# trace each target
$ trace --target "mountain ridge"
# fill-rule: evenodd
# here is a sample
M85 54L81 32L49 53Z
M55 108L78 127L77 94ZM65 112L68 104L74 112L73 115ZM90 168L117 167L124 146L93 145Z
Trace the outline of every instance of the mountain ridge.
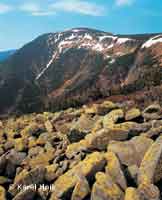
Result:
M157 34L135 35L115 35L97 30L85 28L75 28L62 32L43 34L21 48L10 58L1 64L0 85L0 92L5 97L0 100L0 110L4 110L1 112L12 111L30 112L59 107L65 107L84 103L86 101L90 101L97 98L110 96L114 94L119 94L124 91L132 92L138 90L148 87L161 85L162 78L161 57L162 53L160 50L162 44L161 39L162 35ZM7 94L10 89L12 94ZM148 47L144 46L147 42Z

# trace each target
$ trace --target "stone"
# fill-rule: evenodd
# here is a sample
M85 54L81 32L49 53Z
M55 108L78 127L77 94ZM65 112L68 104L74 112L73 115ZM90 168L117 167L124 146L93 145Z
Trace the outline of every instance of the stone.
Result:
M106 149L109 142L109 141L114 140L123 141L121 140L126 140L128 136L128 132L124 130L120 129L115 129L116 128L112 129L109 129L105 130L107 129L102 129L97 132L94 134L90 134L85 137L85 139L89 145L88 149L92 150L95 149L100 150L104 150Z
M17 151L21 151L19 152L24 151L27 149L28 143L27 145L27 140L22 138L17 138L19 139L15 139L14 142L15 150Z
M0 186L0 200L7 200L6 195L6 191L4 187Z
M122 170L122 166L121 166L120 162L117 157L113 152L109 152L105 154L105 155L107 161L107 165L105 169L106 170L106 174L109 174L111 177L114 183L115 183L120 186L120 187L124 192L127 187L127 184L124 174Z
M53 181L57 178L56 171L58 168L59 167L58 164L53 164L46 166L45 180L49 182Z
M108 152L110 151L115 153L118 157L121 162L121 164L123 164L127 166L135 165L140 166L141 162L143 158L143 157L150 146L152 145L153 141L149 138L142 136L135 136L137 137L133 137L131 140L122 142L118 141L111 141L108 146Z
M78 181L76 184L72 194L71 200L81 200L85 198L89 193L90 195L90 189L89 184L85 177L80 175L79 174Z
M103 172L98 172L96 175L96 181L93 186L92 189L91 196L91 200L106 200L110 199L117 200L123 200L124 198L124 194L122 190L114 183L112 179L108 174L104 174Z
M125 115L125 117L126 121L130 121L135 119L139 117L141 117L141 111L137 108L133 108L129 110L128 110Z
M116 104L110 101L104 101L103 103L99 104L93 104L93 105L89 107L85 106L84 108L84 112L87 114L91 114L102 115L106 115L104 114L108 113L114 109L117 109L118 107Z
M6 157L7 153L6 153L1 156L0 157L0 174L2 174L3 173L5 169L7 164L7 160Z
M93 133L86 135L85 139L84 139L77 143L69 144L66 150L66 155L69 159L70 158L76 154L82 151L102 150L106 150L108 144L111 140L115 140L122 141L127 139L128 137L128 132L122 129L118 128L115 128L111 129L102 129L98 131L95 133Z
M161 136L156 139L156 140L150 147L147 151L145 155L144 156L139 169L138 179L138 183L139 185L143 183L152 184L158 182L162 177L162 141L162 136Z
M51 196L50 200L54 200L56 199L63 198L63 196L66 196L71 189L72 188L76 185L78 181L78 177L80 173L88 179L88 178L92 178L96 173L97 172L103 169L106 163L105 159L103 154L98 152L94 152L86 157L85 159L61 176L54 182L53 187L54 189Z
M137 189L132 187L129 187L126 189L125 196L124 200L142 200L140 198L140 194L139 196Z
M160 127L157 127L153 128L155 127L152 128L148 131L142 134L143 135L150 138L154 137L158 137L162 132L162 126L158 126Z
M45 127L36 123L37 122L33 122L27 126L21 131L21 135L24 137L34 136L38 137L42 132L45 132Z
M14 200L33 200L36 196L37 193L36 192L34 189L26 189L28 190L23 190L18 193L13 199Z
M35 185L40 184L44 182L45 178L46 169L43 167L38 167L30 171L25 170L25 169L18 174L15 178L13 185L10 186L9 191L13 196L17 195L19 192L18 184L19 185L26 185L26 186L35 184L37 184Z
M96 121L97 120L95 120L90 116L87 114L82 114L79 119L75 122L73 122L71 129L71 130L75 129L73 130L78 130L80 132L89 133L92 129Z
M81 132L75 129L73 129L69 131L67 135L67 137L71 144L72 143L78 142L83 139L84 139L84 137L88 134L85 132Z
M118 109L111 111L111 112L104 116L103 121L103 127L106 128L111 128L116 122L117 124L117 121L122 119L124 118L124 114L123 110L119 109Z
M140 199L153 200L160 200L160 192L157 186L156 186L152 184L151 184L144 183L140 184L138 188L138 192L140 196Z
M162 110L159 104L153 104L149 106L143 111L143 113L142 114L145 119L147 120L151 120L160 119L162 114Z
M48 119L45 123L45 127L48 133L49 132L53 132L53 125L52 124Z
M23 161L26 157L26 153L22 152L18 152L14 150L12 150L6 157L7 161L6 168L5 170L7 175L9 178L13 178L15 175L16 169Z
M27 165L29 165L32 169L39 166L45 166L49 165L49 162L53 160L55 157L55 150L53 149L49 149L49 150L43 153L38 154L37 156L32 158L27 161Z

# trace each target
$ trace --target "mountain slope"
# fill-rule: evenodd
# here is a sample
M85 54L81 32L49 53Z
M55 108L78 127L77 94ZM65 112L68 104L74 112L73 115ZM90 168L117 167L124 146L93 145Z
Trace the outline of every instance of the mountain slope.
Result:
M1 64L0 69L0 94L2 94L0 101L0 109L1 113L18 111L25 112L41 111L45 109L53 109L62 108L74 105L79 105L87 101L127 91L130 92L148 87L160 85L162 81L162 75L161 58L162 54L161 49L161 35L152 34L140 35L115 35L101 31L84 28L79 28L57 33L50 33L41 36L26 45L19 50L10 58Z
M0 51L0 62L3 61L5 61L7 59L17 51L15 50L10 50L6 51Z

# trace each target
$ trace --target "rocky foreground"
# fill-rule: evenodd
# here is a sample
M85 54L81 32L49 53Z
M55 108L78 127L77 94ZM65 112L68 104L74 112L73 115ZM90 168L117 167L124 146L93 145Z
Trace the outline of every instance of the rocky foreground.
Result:
M122 107L109 101L106 101L99 104L95 104L77 109L70 109L55 113L47 113L27 115L17 118L13 117L0 122L0 200L66 200L89 200L157 200L162 198L162 118L162 108L157 104L151 105L143 110L136 108L127 109Z

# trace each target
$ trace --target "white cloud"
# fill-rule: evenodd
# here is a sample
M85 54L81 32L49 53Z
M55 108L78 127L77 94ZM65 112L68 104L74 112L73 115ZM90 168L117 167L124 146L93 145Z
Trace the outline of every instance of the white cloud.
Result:
M5 4L1 4L0 2L0 14L8 12L13 9L15 11L19 11L24 12L31 15L36 16L44 16L53 15L58 13L67 12L80 14L84 15L95 16L103 16L105 13L106 9L102 5L91 2L88 0L55 0L53 4L52 1L48 1L44 2L39 0L37 1L33 1L35 0L31 1L28 1L28 2L17 5L12 6Z
M116 0L116 5L119 6L124 6L131 5L132 4L134 0Z
M4 4L0 3L0 14L3 14L8 12L13 9L12 8L12 7L6 4Z
M22 11L29 12L33 13L31 12L39 12L40 10L40 6L38 4L34 3L24 3L26 4L22 4L20 7L21 12Z
M94 4L96 3L91 3L87 1L83 0L59 0L51 5L51 9L52 9L57 12L62 12L60 11L69 12L78 13L86 15L96 16L100 16L104 15L105 11L104 7L100 5Z
M32 12L31 14L34 16L48 16L56 14L54 13L56 12L44 11L39 11L37 12Z

